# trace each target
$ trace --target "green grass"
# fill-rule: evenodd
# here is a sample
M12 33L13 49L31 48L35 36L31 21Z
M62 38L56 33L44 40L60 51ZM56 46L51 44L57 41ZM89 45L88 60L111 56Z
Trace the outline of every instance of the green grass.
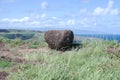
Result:
M30 53L27 51L21 54L18 54L17 52L17 48L15 47L19 47L25 44L28 44L28 47L31 48L36 48L34 49L40 48L47 47L47 45L44 41L43 34L39 33L36 33L32 32L34 35L34 37L30 39L26 40L23 40L19 38L13 39L13 40L6 38L1 37L0 40L0 42L3 42L7 44L5 45L9 45L8 48L14 48L15 51L13 52L17 55L21 55L19 56L23 58L29 63L16 63L15 65L11 66L11 62L5 61L7 60L1 60L0 58L0 67L5 68L3 69L9 73L9 76L6 78L9 80L120 80L120 43L119 43L115 41L105 41L97 39L91 39L86 41L86 40L82 42L82 48L77 51L75 50L77 49L72 49L71 51L61 52L53 50L49 50L44 52L44 49L42 52L36 51L32 53ZM106 49L110 49L109 48L117 51L117 53L113 53L113 51L109 52L106 51ZM12 71L15 67L16 71ZM31 33L26 31L25 33ZM12 32L15 33L17 32Z
M4 59L0 58L0 68L2 68L9 67L13 65L13 62L8 61Z
M46 80L120 80L120 58L112 54L108 54L104 49L109 46L113 45L114 42L101 41L101 40L99 41L90 41L89 43L83 42L84 45L85 46L78 51L77 51L73 49L72 51L67 51L61 54L58 54L61 52L53 51L55 50L49 52L43 53L36 52L32 54L27 54L23 57L26 59L30 61L37 61L39 62L34 65L32 64L24 64L18 65L16 66L20 68L18 72L12 73L9 74L8 80ZM117 44L119 43L114 43Z
M0 36L0 42L2 42L6 44L11 48L12 46L12 48L17 47L19 47L25 44L28 44L28 48L32 48L35 49L41 47L45 47L47 45L44 41L43 34L39 33L35 32L37 33L33 32L31 33L34 34L34 37L33 37L29 39L24 40L19 37L14 38L16 39L11 39L6 37ZM30 33L31 32L27 32L28 36ZM7 33L3 33L6 34L7 36ZM11 33L12 33L12 32L11 31ZM24 31L24 33L25 33L25 32ZM14 34L15 34L15 33L14 32ZM16 34L17 34L17 33L16 32ZM22 33L21 32L21 34L22 34Z

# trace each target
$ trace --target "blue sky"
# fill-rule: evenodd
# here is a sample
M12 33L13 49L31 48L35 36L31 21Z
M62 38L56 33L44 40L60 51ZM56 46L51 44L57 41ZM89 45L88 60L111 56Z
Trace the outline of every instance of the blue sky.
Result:
M0 27L1 29L5 28L9 28L14 29L12 28L23 29L36 29L41 28L48 29L46 28L65 29L82 30L86 30L100 32L118 34L120 34L120 0L0 0Z

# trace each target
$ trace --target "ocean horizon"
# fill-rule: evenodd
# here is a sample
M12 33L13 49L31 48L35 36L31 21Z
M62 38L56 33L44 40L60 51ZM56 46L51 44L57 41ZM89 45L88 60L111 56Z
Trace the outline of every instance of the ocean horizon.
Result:
M88 37L97 38L105 40L113 41L117 41L120 42L120 34L74 34L77 36Z

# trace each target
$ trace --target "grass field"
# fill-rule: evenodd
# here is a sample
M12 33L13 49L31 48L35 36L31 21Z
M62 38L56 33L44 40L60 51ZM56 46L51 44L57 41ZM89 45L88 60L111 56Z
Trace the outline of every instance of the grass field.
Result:
M23 40L16 40L19 42L15 42L15 40L6 40L8 41L2 39L3 42L6 42L6 48L8 48L11 55L12 53L13 57L12 60L7 60L9 59L4 60L2 56L2 58L0 58L0 71L5 71L9 74L6 79L9 80L120 80L120 45L118 42L114 41L108 41L98 40L92 39L87 41L85 40L82 41L82 48L78 49L80 50L73 49L69 51L62 52L54 50L50 50L47 46L45 42L44 43L43 35L39 34L36 34L36 36L39 36L39 39L35 37L31 40L29 38L29 41ZM21 62L14 60L16 58L20 58L18 59L23 60ZM14 44L10 44L12 43L9 41L13 41ZM32 47L30 46L31 44L32 46ZM26 46L27 44L27 48Z

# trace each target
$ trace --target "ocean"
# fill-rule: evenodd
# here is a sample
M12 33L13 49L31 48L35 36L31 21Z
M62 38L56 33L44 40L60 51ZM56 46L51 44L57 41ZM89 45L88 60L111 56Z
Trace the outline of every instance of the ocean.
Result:
M109 41L114 40L120 42L120 34L75 34L78 36L88 37L99 38L105 40L111 40Z

